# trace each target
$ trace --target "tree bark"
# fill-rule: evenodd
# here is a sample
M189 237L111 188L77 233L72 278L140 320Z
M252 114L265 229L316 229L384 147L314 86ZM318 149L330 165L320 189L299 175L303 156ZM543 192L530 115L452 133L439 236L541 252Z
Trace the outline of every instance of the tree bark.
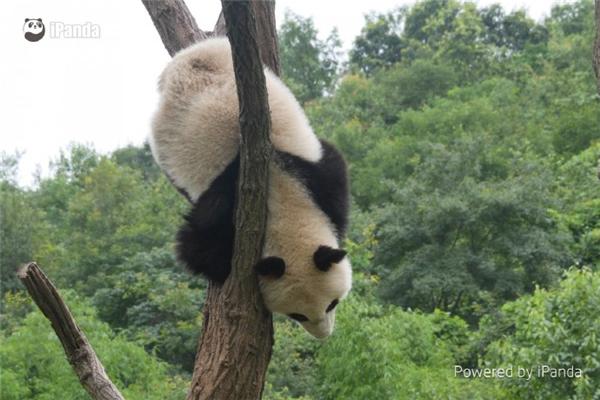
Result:
M265 65L278 76L280 75L280 68L276 27L275 18L275 4L274 0L253 0L252 4L256 22L257 32L256 38L260 52L262 62Z
M199 29L187 6L183 0L142 0L160 36L162 41L170 56L174 56L178 51L189 46L194 43L207 38L209 36Z
M223 13L224 12L221 12L215 25L214 29L212 33L212 36L226 36L227 32L225 20Z
M596 76L597 90L600 96L600 0L595 0L595 10L596 32L596 36L593 55L593 61L594 71ZM599 170L599 178L600 176L600 168Z
M268 173L272 148L270 140L270 115L261 55L267 55L276 68L276 48L272 50L273 40L261 53L257 39L257 28L253 13L253 3L249 1L233 0L222 0L228 38L231 44L240 110L241 141L240 146L240 167L235 220L236 224L234 251L231 275L222 286L209 284L204 313L204 327L196 360L189 400L212 399L260 399L273 344L273 331L271 314L264 307L260 294L257 277L252 267L261 258L267 217Z
M30 263L19 270L18 277L26 287L31 297L51 324L62 345L68 360L79 378L81 384L94 400L124 400L121 394L108 377L101 363L87 339L75 321L70 311L64 302L53 284L35 263Z

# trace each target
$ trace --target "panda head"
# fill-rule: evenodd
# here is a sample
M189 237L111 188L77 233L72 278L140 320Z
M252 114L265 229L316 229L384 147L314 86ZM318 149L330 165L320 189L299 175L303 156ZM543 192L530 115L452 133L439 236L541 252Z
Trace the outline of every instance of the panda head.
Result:
M25 32L29 32L34 34L38 34L44 29L44 25L41 18L33 18L35 19L26 18L24 23L23 30Z
M325 245L315 246L314 253L304 259L290 260L275 256L270 256L262 259L256 266L264 302L268 309L274 312L286 315L300 324L313 336L320 339L327 337L332 333L334 327L336 306L348 293L351 287L351 269L350 264L346 257L346 251Z

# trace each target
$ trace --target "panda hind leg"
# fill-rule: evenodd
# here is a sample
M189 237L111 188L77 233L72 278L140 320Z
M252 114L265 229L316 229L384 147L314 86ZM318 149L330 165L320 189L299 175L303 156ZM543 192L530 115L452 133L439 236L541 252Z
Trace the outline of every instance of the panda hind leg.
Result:
M176 250L177 258L193 273L202 275L214 282L223 283L230 274L234 237L234 229L233 217L237 175L239 167L239 158L236 158L199 198L185 217L185 221L178 231L176 239Z
M233 239L233 231L230 235L220 229L212 230L204 229L187 220L180 228L177 234L176 252L178 260L184 264L189 271L195 274L201 274L211 281L219 283L223 283L229 275L231 268L231 263Z

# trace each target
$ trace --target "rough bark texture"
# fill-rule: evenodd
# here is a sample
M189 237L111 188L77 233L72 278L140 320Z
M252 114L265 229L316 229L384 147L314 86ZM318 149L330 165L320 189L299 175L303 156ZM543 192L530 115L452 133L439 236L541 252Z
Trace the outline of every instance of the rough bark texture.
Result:
M209 36L199 29L187 6L183 0L142 0L157 30L168 53L172 56L180 50L194 43L207 38Z
M212 33L212 36L226 36L227 32L226 25L224 17L223 12L221 12L215 25L214 29Z
M593 58L594 71L595 71L597 87L598 94L600 95L600 0L595 0L595 9L596 31L596 38L594 47ZM599 178L600 176L600 168L599 170Z
M257 34L256 38L260 52L262 63L277 75L280 75L280 67L279 60L277 36L275 18L275 2L271 0L256 0L251 2L253 7L257 29Z
M50 322L63 347L68 360L79 378L80 382L92 398L96 400L124 400L121 394L108 377L101 363L87 339L76 323L70 311L60 296L55 287L39 267L34 263L30 263L22 268L17 274L20 279L37 305Z
M257 40L257 27L252 11L252 1L222 1L228 37L231 43L240 109L241 144L240 149L240 168L236 214L236 232L231 274L223 286L209 284L205 306L203 331L196 360L189 400L212 399L260 399L273 344L273 331L271 314L264 307L259 291L257 278L252 267L261 258L267 214L268 168L272 150L270 139L270 120L264 74L260 54L277 54L277 49L265 48L261 53ZM274 45L272 40L267 46Z

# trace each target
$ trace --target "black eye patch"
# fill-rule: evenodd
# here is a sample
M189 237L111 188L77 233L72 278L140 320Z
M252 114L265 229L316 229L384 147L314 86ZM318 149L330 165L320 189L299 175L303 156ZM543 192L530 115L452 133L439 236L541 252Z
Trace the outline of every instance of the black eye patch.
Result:
M330 312L331 311L338 305L339 301L338 299L334 299L329 305L326 310L326 312Z
M308 321L308 318L304 315L302 314L292 313L287 316L299 322L303 322Z
M286 267L284 260L278 257L271 256L261 259L254 267L257 273L262 276L269 276L273 278L280 278L284 275Z

